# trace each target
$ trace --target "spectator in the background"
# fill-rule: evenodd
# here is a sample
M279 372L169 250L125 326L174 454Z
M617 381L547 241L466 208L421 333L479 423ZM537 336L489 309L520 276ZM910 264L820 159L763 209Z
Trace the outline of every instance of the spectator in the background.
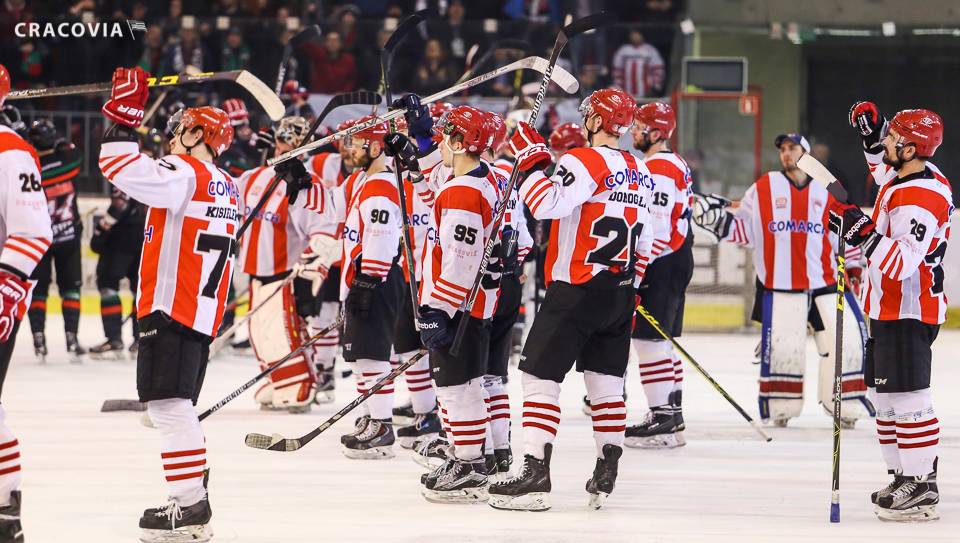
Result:
M301 49L306 52L306 56L309 60L310 80L309 91L315 93L331 94L355 90L357 77L355 59L353 55L342 50L342 41L338 32L330 32L325 37L322 45L314 42L309 42L302 45Z
M144 49L137 65L149 73L154 74L159 73L160 68L163 58L163 32L160 26L154 25L148 27L147 31L144 38Z
M244 42L242 34L238 28L235 27L230 29L223 46L221 54L221 70L228 71L246 69L250 61L250 51Z
M219 0L214 10L214 14L220 16L236 17L241 16L240 1L238 0Z
M49 54L49 50L41 40L25 40L20 44L21 60L21 70L23 74L33 82L37 82L46 81L45 61Z
M416 91L422 95L428 95L447 88L451 86L459 75L447 59L447 53L439 40L431 39L427 41L422 60L417 64L413 86Z
M182 28L179 33L179 39L167 47L162 65L162 75L182 73L188 65L196 67L202 71L207 67L207 55L199 41L197 30L190 28Z
M614 80L614 86L621 88L635 98L658 97L662 95L664 82L664 62L660 54L655 47L645 42L643 34L638 30L631 30L629 34L629 43L622 45L615 53L612 64Z
M351 4L347 4L339 8L334 13L332 18L336 21L335 31L341 35L342 47L347 52L355 53L358 45L358 33L356 25L359 11L357 7Z
M167 39L177 35L180 25L180 19L183 14L183 7L182 0L170 0L168 12L163 23L163 28L164 38Z
M438 40L448 46L451 60L458 69L465 67L465 57L472 46L483 41L483 36L479 24L465 24L466 8L461 0L452 0L449 5L446 18L430 23L429 36Z

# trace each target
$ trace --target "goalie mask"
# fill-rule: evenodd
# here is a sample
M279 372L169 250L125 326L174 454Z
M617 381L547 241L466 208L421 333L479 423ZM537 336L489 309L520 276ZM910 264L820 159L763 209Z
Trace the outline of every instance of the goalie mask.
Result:
M281 119L276 130L275 139L277 144L283 144L293 148L297 147L305 140L309 130L309 124L304 117L297 116L292 116Z

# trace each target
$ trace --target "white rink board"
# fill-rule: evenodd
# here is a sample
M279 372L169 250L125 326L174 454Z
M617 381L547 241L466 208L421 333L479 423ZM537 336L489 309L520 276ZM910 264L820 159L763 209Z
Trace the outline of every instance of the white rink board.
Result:
M351 427L352 415L295 454L252 450L242 444L247 431L299 436L319 424L336 409L328 405L301 416L258 412L249 392L205 422L215 540L269 543L317 541L386 542L480 541L541 542L828 541L957 541L960 530L960 453L960 402L951 385L960 374L954 355L960 347L960 332L943 332L935 346L935 404L941 423L941 521L924 525L885 525L874 519L868 494L888 482L871 422L861 422L856 430L844 433L842 456L842 524L828 524L831 459L830 420L812 400L813 344L809 344L808 399L803 416L786 429L770 429L775 441L767 445L688 365L685 369L686 447L672 451L626 450L615 492L601 511L587 511L584 484L595 462L589 419L580 412L583 383L577 374L569 375L562 397L562 423L553 461L553 510L543 513L500 512L483 505L429 505L419 494L419 469L402 450L393 460L351 461L340 455L338 436ZM53 353L45 367L35 363L24 325L3 397L9 423L21 441L24 470L24 520L27 542L135 542L142 509L162 504L166 497L159 459L157 434L139 425L137 413L98 413L103 399L135 397L133 362L93 362L74 367L65 363L60 317L50 316L46 335ZM749 412L756 413L756 367L750 363L757 335L694 335L682 341ZM204 409L257 372L252 359L230 358L212 362L199 407ZM633 423L642 415L645 403L632 367L628 416ZM88 347L103 337L98 319L83 318L81 336ZM353 384L340 381L337 408L353 398ZM510 382L512 412L519 417L519 378ZM520 443L520 421L514 425L514 443Z

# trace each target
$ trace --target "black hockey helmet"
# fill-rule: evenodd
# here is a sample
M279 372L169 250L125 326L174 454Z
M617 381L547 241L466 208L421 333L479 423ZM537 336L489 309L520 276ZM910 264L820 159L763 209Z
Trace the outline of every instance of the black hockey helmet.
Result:
M36 149L41 151L53 148L57 141L57 135L56 128L51 120L46 118L42 118L34 121L31 125L29 130L28 137L31 143Z

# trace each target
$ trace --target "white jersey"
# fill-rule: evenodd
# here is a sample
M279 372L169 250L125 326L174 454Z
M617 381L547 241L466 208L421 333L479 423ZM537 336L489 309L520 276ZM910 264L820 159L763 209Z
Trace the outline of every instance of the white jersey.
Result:
M0 267L23 278L29 277L51 245L52 231L50 215L47 211L47 201L42 188L39 159L34 149L10 128L0 125L0 174L3 178L3 189L0 194ZM28 295L19 308L18 315L23 315L30 299Z
M235 237L242 207L242 197L232 178L213 164L185 155L170 155L156 160L140 152L138 143L123 141L102 143L99 164L103 175L120 190L148 206L137 298L137 314L140 319L159 310L179 323L208 336L214 336L220 326L234 265Z
M240 260L242 272L259 277L269 277L288 272L299 260L302 253L307 249L310 237L318 235L333 235L337 226L335 219L328 219L315 212L301 207L287 206L286 183L281 181L253 221L241 244ZM274 167L260 167L245 172L236 180L246 203L245 217L260 200L274 178ZM319 185L319 180L314 178L315 185ZM306 198L301 194L300 201Z
M655 47L647 43L637 46L628 43L622 46L616 51L612 62L614 81L614 86L621 88L635 98L640 98L651 96L654 89L662 89L664 81L664 62L661 55Z
M656 187L648 206L654 222L653 258L669 255L679 249L685 243L690 231L690 218L693 196L690 171L689 167L683 158L671 151L663 151L654 154L644 160L653 177Z
M387 170L370 176L363 174L356 176L352 187L343 232L343 251L340 293L341 301L347 298L353 278L359 273L384 280L391 269L398 261L400 253L401 223L401 209L393 172Z
M872 319L883 320L916 319L928 324L942 324L946 318L947 300L944 288L945 272L943 266L950 230L950 216L954 210L950 183L936 166L928 161L926 170L901 178L897 178L897 172L881 162L881 153L873 155L865 153L868 165L876 182L880 187L872 216L878 235L865 248L867 262L864 285L860 288L865 310Z

